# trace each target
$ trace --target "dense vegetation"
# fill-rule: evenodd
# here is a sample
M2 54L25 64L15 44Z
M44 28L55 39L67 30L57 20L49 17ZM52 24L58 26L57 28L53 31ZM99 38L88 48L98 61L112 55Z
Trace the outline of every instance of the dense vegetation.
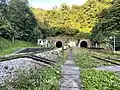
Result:
M119 43L119 21L120 1L118 0L89 0L84 4L80 6L78 5L74 5L70 6L64 3L59 7L54 6L52 10L45 10L36 8L32 8L29 6L29 2L26 0L1 0L0 3L0 36L9 39L13 41L16 39L27 41L29 41L36 42L38 38L45 38L49 36L64 36L62 35L68 36L72 36L76 38L88 38L88 37L95 41L104 42L102 41L107 42L109 36L116 35L117 37L116 41L117 40Z
M18 75L18 78L17 79L9 80L11 81L7 80L5 82L6 84L2 86L0 86L0 90L9 90L9 87L12 90L57 90L59 87L59 81L61 73L60 70L61 64L62 66L64 62L65 62L67 54L67 51L66 51L62 53L62 56L60 56L56 59L58 60L56 64L49 66L45 66L41 68L36 68L36 70L32 69L28 72L21 71Z
M27 0L0 0L0 36L1 36L10 40L14 41L16 39L27 41L29 41L36 42L37 38L41 38L42 37L40 28L37 21L36 20L34 16L29 7L28 2Z
M114 0L114 2L112 6L107 9L104 9L99 16L100 16L100 20L99 21L94 27L92 31L92 38L95 40L97 40L101 42L105 42L108 41L109 37L115 35L116 37L116 43L118 44L115 44L119 46L119 42L120 30L120 1L118 0ZM111 43L113 43L112 41Z
M68 6L67 4L63 4L59 7L54 6L52 10L46 10L31 8L30 9L29 4L27 0L1 0L0 3L0 36L11 40L13 41L16 39L27 41L29 41L36 42L38 38L45 38L49 36L64 36L62 35L69 36L73 36L77 38L86 38L89 36L92 29L92 28L99 19L99 14L102 10L107 8L112 4L112 0L88 0L84 5L80 6L76 5L72 5L72 7Z
M59 80L58 82L60 75L60 71L59 73L58 69L53 68L49 67L50 68L46 67L46 69L44 66L44 68L34 71L34 73L28 73L30 74L25 73L21 73L18 79L13 82L10 82L6 81L6 85L4 86L0 86L0 89L5 90L9 90L10 87L12 90L17 90L15 89L20 90L55 90L57 89L59 85Z
M25 47L32 47L37 46L35 44L28 42L23 41L15 40L15 42L9 41L11 40L7 40L5 39L0 37L0 56L1 56L15 52L15 51Z
M102 61L92 57L93 55L97 56L96 55L100 57L102 56L104 58L105 56L105 58L111 55L111 56L115 56L114 55L106 53L99 53L96 51L91 50L93 51L85 49L84 49L75 48L74 50L73 48L73 52L74 54L75 60L77 64L80 68L92 68L105 66L109 66L114 65L108 62Z
M34 14L35 14L36 19L40 22L39 23L43 28L47 28L47 30L41 31L47 36L55 36L60 35L75 36L77 38L85 38L89 36L92 29L92 28L99 19L99 14L103 9L107 8L112 4L112 0L88 0L84 5L80 6L76 5L72 5L72 7L71 7L64 3L59 8L57 7L53 7L53 9L51 10L32 9Z
M92 57L92 55L96 55L100 57L105 58L110 56L111 57L119 58L119 55L115 54L102 51L98 51L94 50L82 49L76 48L74 49L73 50L73 51L75 59L77 66L79 66L81 71L80 74L81 78L81 82L83 90L119 90L120 88L120 76L117 75L119 75L118 72L114 73L116 72L104 71L100 71L95 69L95 68L100 67L109 66L113 65L113 64L103 61L97 59Z
M120 90L120 76L116 75L114 72L104 71L99 71L92 69L88 69L90 70L83 70L81 71L81 75L83 86L83 90Z

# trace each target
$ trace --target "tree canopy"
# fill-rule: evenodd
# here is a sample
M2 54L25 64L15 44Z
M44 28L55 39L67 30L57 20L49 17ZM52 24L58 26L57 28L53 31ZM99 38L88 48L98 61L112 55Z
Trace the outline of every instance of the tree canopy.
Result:
M85 4L80 6L78 5L72 5L72 7L71 7L68 5L64 3L58 8L59 7L55 7L51 10L32 9L32 10L35 15L35 16L39 22L40 26L44 26L42 27L47 28L47 29L43 31L46 33L47 31L48 33L48 28L49 30L52 35L50 36L55 36L61 34L59 35L63 34L72 36L81 37L78 35L82 35L82 33L88 34L88 35L90 34L93 27L96 23L97 22L99 21L99 14L102 10L107 8L112 4L112 0L88 0ZM84 35L83 36L84 38Z
M115 35L117 39L117 41L119 41L120 31L120 1L119 0L115 0L113 3L113 5L107 9L105 9L101 12L100 17L101 19L99 21L94 27L92 31L92 35L90 36L94 39L92 40L97 40L103 42L103 41L107 41L111 35L112 36Z
M27 41L31 41L36 40L36 38L43 36L41 35L41 31L37 21L36 20L34 16L29 7L28 2L27 0L11 0L9 1L5 0L1 0L0 7L0 20L1 18L0 23L0 36L14 40L15 38L20 39Z
M100 23L105 23L107 22L105 18L105 16L111 14L112 12L114 16L114 10L110 12L107 14L108 9L113 3L112 0L89 0L84 4L80 6L81 5L72 5L71 7L68 5L64 3L59 7L56 6L52 8L54 9L49 10L45 10L37 8L33 8L29 6L29 2L26 0L0 0L0 36L4 37L5 38L10 39L14 41L14 39L18 39L27 41L31 41L36 42L37 39L40 38L45 38L51 36L71 36L77 38L88 38L88 36L90 36L92 29L92 34L91 36L96 38L97 39L96 37L101 30L95 28L101 28L100 25L101 27ZM113 21L109 20L109 22L114 22L115 18ZM113 28L111 25L112 23L107 26L111 26L111 28ZM102 28L106 27L106 25L104 26L103 24ZM111 7L111 9L115 7L114 5L113 5L114 7ZM103 18L104 16L104 19L100 19ZM101 12L102 10L102 14Z

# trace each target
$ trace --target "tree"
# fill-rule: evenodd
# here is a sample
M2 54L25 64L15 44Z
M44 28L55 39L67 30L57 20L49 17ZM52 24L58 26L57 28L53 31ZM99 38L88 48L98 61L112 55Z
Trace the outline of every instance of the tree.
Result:
M4 4L4 8L2 8L1 12L3 13L0 15L2 18L1 22L0 23L1 35L2 36L4 37L4 33L5 35L6 36L14 41L15 38L27 41L34 41L32 42L36 41L37 38L41 38L42 34L41 36L41 32L40 28L41 29L38 24L38 23L35 18L29 7L28 2L27 0L10 0L5 6ZM36 35L38 36L33 36ZM1 5L3 5L2 3Z
M119 36L120 34L119 35L120 29L120 24L119 26L120 22L120 16L119 18L120 14L120 1L119 0L115 0L117 1L114 1L114 3L110 8L103 10L104 11L100 14L101 18L100 22L96 24L92 31L92 38L94 38L93 41L95 39L101 41L105 41L109 38L107 37L114 35Z
M70 7L65 3L63 3L62 5L61 3L60 10L63 11L68 10L66 11L70 10Z
M0 0L0 36L2 36L6 38L10 37L10 32L9 27L10 29L11 25L9 21L6 17L6 13L8 8L7 2L8 4L7 0Z
M43 27L44 28L42 32L43 32L45 36L58 36L62 34L64 35L64 34L72 36L74 36L73 33L74 32L79 31L77 35L79 35L79 33L82 33L80 32L87 34L85 33L89 33L90 34L93 27L99 20L100 18L99 13L104 9L108 8L111 4L112 0L88 0L85 4L80 6L78 5L72 5L72 7L71 7L64 3L59 7L61 8L57 8L50 10L45 10L37 9L33 10L34 15L35 13L36 18L39 22L39 25ZM49 35L47 34L44 33L49 33ZM74 30L76 31L73 31Z

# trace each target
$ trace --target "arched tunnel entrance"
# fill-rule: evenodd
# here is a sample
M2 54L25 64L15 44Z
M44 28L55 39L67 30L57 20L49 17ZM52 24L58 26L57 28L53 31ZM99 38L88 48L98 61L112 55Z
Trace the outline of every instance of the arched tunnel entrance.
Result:
M88 46L87 42L85 41L83 41L80 43L80 47L85 48L89 47Z
M59 48L63 47L62 46L62 42L61 41L57 41L56 43L56 47Z

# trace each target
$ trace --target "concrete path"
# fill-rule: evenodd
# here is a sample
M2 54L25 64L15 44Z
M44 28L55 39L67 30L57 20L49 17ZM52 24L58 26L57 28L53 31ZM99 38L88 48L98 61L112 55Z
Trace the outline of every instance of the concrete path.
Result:
M97 70L101 70L114 71L120 71L120 66L103 66L105 67L94 68Z
M67 61L66 61L62 67L62 77L60 81L60 90L81 90L80 87L81 89L80 84L80 70L79 69L75 64L73 56L71 52L69 52Z

